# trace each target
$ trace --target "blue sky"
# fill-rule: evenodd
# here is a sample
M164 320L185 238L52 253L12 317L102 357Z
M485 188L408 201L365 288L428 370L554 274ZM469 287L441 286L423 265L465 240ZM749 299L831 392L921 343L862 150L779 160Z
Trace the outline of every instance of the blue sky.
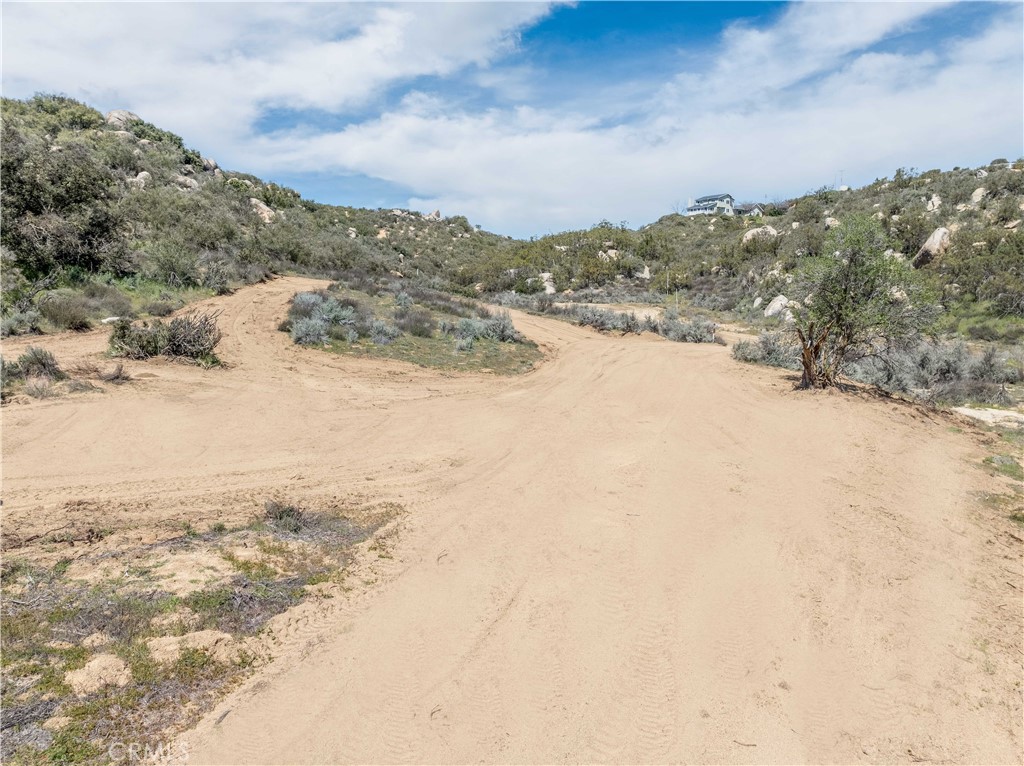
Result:
M126 108L175 133L225 166L284 183L319 201L370 207L405 207L465 216L493 231L524 237L589 225L603 218L641 226L705 193L727 191L744 200L782 199L834 182L862 185L903 166L921 168L971 166L1024 153L1024 22L1021 3L814 2L364 3L3 3L3 95L20 98L39 91L67 93L103 109Z

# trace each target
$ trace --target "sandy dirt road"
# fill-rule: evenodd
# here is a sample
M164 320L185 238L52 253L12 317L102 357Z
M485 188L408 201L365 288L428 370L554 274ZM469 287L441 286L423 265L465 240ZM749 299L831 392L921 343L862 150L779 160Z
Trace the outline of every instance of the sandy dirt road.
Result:
M737 364L723 347L668 343L653 336L613 338L553 320L516 314L516 325L546 348L550 360L522 378L447 376L402 365L347 359L293 346L275 327L291 294L312 281L288 277L219 300L226 370L205 372L180 365L132 364L132 372L154 374L121 392L4 408L5 526L30 529L75 497L94 499L98 509L156 523L197 507L212 516L229 515L274 491L299 499L349 491L402 501L408 509L389 569L352 609L326 617L283 651L271 668L230 696L184 739L192 763L689 763L1022 762L1022 547L973 493L998 486L976 466L985 453L972 435L951 432L949 421L900 404L855 396L795 393L785 374ZM104 334L48 341L59 359L98 354Z

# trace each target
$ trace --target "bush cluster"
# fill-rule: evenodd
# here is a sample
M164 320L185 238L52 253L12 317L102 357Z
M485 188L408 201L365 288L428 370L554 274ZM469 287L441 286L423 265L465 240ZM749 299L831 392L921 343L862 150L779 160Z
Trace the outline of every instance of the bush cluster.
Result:
M218 312L191 311L166 323L156 319L137 324L127 319L122 319L114 323L109 341L110 350L113 355L136 359L143 359L161 355L170 357L190 359L207 364L214 364L218 361L213 351L223 336L217 325Z
M800 353L799 346L791 335L778 331L765 331L760 334L757 341L740 341L733 346L732 353L733 357L740 361L760 364L794 370L800 369Z
M454 323L446 321L440 322L440 329L443 334L454 337L458 340L467 340L474 341L484 339L510 343L522 342L523 337L515 328L510 315L506 312L499 312L490 318L472 318L464 317ZM469 346L459 350L468 350L473 346Z

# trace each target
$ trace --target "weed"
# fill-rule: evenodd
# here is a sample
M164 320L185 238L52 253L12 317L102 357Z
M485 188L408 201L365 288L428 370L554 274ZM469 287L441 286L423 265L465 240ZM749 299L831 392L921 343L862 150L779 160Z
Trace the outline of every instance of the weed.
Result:
M283 530L294 533L302 528L304 520L304 513L298 506L284 503L274 500L268 500L265 504L265 518L267 522Z
M52 398L57 396L58 394L50 379L39 377L41 378L31 378L26 381L24 387L24 391L28 396L38 399Z

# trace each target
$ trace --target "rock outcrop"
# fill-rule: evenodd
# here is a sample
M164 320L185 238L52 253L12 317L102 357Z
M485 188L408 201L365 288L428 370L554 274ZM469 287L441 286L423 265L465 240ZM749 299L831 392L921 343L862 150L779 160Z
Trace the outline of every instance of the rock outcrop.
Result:
M948 249L950 241L950 231L945 227L940 227L935 229L918 252L913 260L913 267L919 268L929 263L936 257L942 254Z
M778 237L778 231L768 224L748 230L742 237L742 243L747 243L756 237L773 238Z
M265 223L271 223L276 217L276 212L260 200L256 198L250 198L249 201L250 205L259 218Z
M132 120L140 120L139 116L129 111L123 110L112 110L106 114L105 119L107 124L114 126L119 129L124 129Z

